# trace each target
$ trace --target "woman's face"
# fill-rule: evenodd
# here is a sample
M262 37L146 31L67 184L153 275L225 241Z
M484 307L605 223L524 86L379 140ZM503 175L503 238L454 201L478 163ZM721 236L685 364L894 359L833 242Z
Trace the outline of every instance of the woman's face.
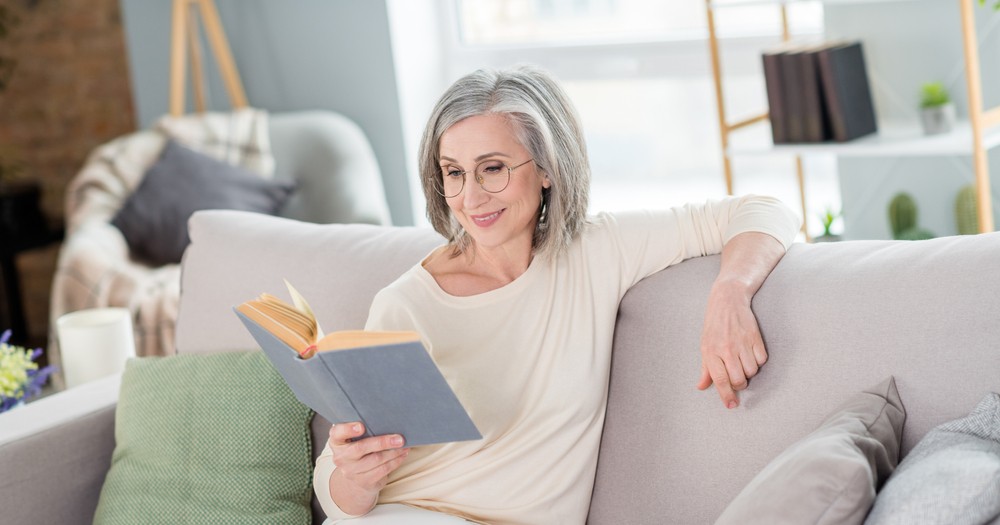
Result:
M541 202L542 188L548 188L550 183L537 168L528 150L520 144L508 119L499 115L490 114L470 117L458 122L445 131L439 143L440 167L445 176L461 176L458 172L465 171L465 183L461 193L445 200L455 217L472 238L477 249L513 248L521 250L530 248ZM486 192L473 175L476 167L486 160L498 161L513 169L507 187L497 193ZM496 164L489 164L494 171L506 175L507 169L496 170Z

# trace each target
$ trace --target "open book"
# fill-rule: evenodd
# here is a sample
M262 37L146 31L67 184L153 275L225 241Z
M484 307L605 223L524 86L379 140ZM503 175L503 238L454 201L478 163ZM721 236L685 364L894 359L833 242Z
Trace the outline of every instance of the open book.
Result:
M481 435L424 347L416 332L342 331L324 335L311 309L301 295L286 281L294 306L268 293L236 306L234 310L298 399L334 424L358 421L364 423L367 436L399 433L404 436L406 446L412 446L480 439Z

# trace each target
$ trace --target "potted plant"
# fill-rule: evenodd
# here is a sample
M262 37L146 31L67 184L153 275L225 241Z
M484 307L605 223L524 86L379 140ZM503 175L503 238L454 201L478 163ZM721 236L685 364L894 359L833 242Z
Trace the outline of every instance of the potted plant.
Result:
M0 337L0 412L4 412L14 407L22 404L30 398L38 395L54 370L52 365L40 368L36 361L42 353L41 349L29 350L19 346L8 344L11 331L6 329Z
M819 216L823 227L823 234L815 238L814 237L814 242L829 242L838 241L841 239L840 235L834 235L831 231L831 226L841 215L841 211L836 211L829 207L827 207L824 213Z
M953 128L955 120L955 107L946 88L939 82L924 83L921 89L921 120L924 132L928 135L947 133Z
M993 5L993 9L996 10L1000 11L1000 0L995 0L994 4ZM981 5L985 5L985 0L979 0L979 4Z

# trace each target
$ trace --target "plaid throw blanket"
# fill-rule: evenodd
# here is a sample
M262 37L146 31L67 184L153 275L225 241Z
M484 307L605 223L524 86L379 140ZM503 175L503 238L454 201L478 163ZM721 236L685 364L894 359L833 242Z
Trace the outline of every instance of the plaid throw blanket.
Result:
M164 117L149 130L140 131L114 140L94 150L67 189L66 211L67 235L60 252L52 290L48 354L51 363L61 364L55 321L65 313L82 309L108 306L127 307L133 312L137 354L141 356L173 354L175 325L179 298L180 267L175 264L154 268L130 259L128 246L119 230L109 222L139 184L148 168L154 164L169 138L216 158L241 166L270 179L273 175L274 163L270 149L267 112L255 109L243 109L228 113L207 113L177 117Z

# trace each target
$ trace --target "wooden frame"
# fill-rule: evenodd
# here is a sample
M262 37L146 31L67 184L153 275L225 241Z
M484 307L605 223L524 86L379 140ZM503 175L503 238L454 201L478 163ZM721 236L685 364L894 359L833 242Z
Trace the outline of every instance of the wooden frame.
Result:
M706 13L709 37L710 55L714 83L723 157L723 166L726 188L729 195L733 195L733 180L732 167L729 150L729 135L733 132L744 127L770 119L767 112L730 124L728 123L725 108L721 64L721 55L715 26L713 0L706 0ZM807 242L812 241L807 226L807 204L806 206L804 171L801 156L795 155L795 162L797 179L803 216L802 230ZM786 6L781 2L780 7L782 34L782 41L789 41L790 35Z
M186 44L191 55L194 99L196 112L206 112L203 66L195 13L191 6L197 6L202 18L204 29L221 74L232 108L236 109L247 107L247 99L213 0L173 0L171 43L170 82L170 114L177 116L185 113L185 89L187 62Z

